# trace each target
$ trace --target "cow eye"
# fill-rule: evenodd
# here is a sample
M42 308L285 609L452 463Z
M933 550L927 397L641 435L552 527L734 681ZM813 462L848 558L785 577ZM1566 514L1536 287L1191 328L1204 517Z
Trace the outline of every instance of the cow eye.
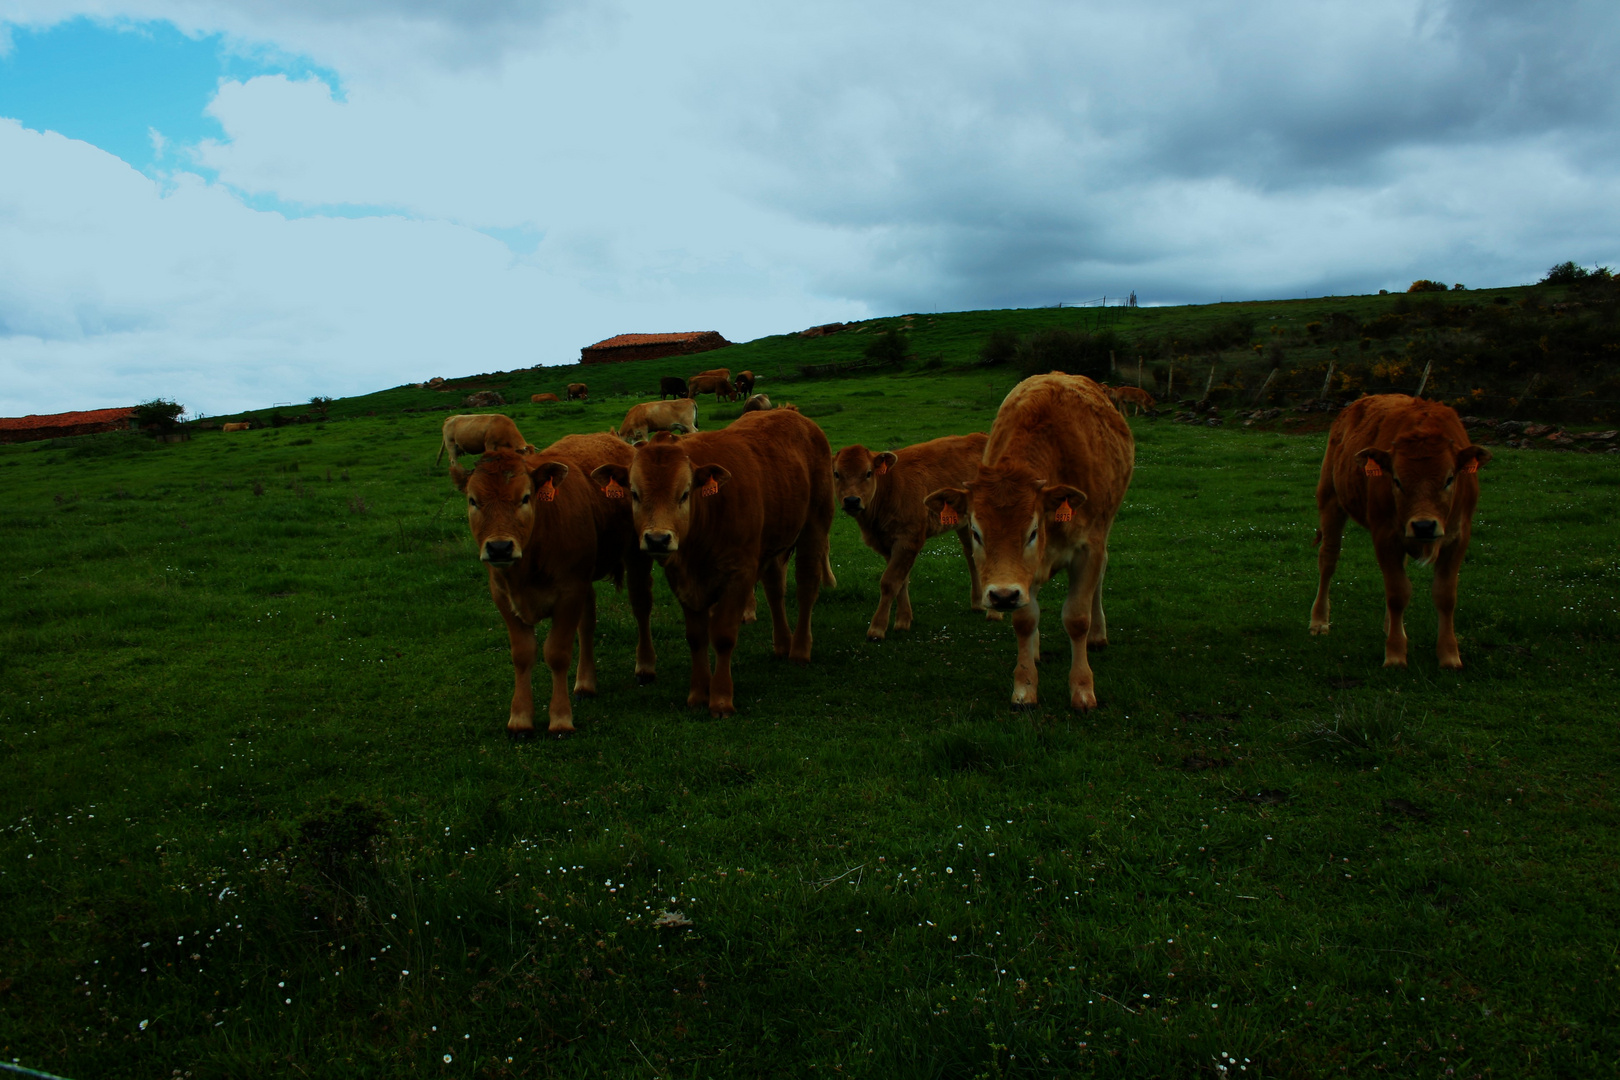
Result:
M641 502L639 492L632 489L631 493L631 497L632 501L637 503Z
M870 478L873 474L873 470L869 469L865 473L865 478Z
M977 527L975 526L971 528L971 534L975 542L982 545L982 535Z
M833 474L836 479L841 479L841 474L835 469Z
M1031 533L1026 542L1028 544L1033 544L1037 539L1039 532L1038 525Z
M528 505L530 501L530 495L526 493L522 497L521 501L521 505Z
M688 489L679 496L679 503L684 505L689 499L690 489Z
M1455 478L1455 474L1448 475L1444 485L1448 490L1453 485Z
M478 504L475 498L469 497L468 503L470 507L477 508Z
M1404 490L1403 486L1400 480L1391 473L1391 480L1393 484L1397 489Z

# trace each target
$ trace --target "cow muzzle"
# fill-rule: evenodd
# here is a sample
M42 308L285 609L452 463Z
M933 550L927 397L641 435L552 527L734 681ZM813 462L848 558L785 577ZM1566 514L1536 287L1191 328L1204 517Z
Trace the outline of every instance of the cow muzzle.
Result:
M859 496L852 495L844 497L842 504L844 511L852 515L857 514L863 509L863 499Z
M987 606L995 610L1005 612L1016 610L1024 605L1026 601L1025 592L1021 586L1005 586L991 585L986 588L985 595Z
M1414 518L1408 522L1408 536L1423 542L1431 542L1440 538L1444 535L1443 527L1438 520L1430 518Z
M491 539L486 540L481 550L481 560L493 566L503 567L512 565L517 559L516 543L508 539Z
M674 534L668 530L655 530L649 529L642 532L642 550L652 554L666 554L676 551L678 546Z

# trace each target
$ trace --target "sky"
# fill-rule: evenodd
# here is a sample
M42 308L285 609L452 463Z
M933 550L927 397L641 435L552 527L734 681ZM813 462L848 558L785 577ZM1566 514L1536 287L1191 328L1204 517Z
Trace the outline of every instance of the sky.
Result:
M0 415L106 407L166 396L201 414L359 393L428 378L576 361L580 347L618 333L716 329L735 342L832 321L912 312L1049 305L1136 292L1143 303L1194 303L1399 290L1418 277L1482 287L1533 282L1558 261L1620 266L1619 5L1578 0L1362 0L1066 2L631 0L0 0Z

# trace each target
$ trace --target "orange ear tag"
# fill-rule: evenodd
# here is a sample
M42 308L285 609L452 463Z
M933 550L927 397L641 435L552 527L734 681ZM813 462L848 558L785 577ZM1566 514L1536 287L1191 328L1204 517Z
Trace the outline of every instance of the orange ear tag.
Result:
M951 504L947 503L941 506L939 513L940 521L943 526L954 526L960 523L960 517Z
M887 462L880 460L876 465L875 471L878 476L885 475L889 469Z
M701 489L702 496L711 496L717 494L720 489L720 486L717 477L711 475L709 479Z
M1067 522L1073 520L1074 512L1066 498L1054 514L1054 520L1058 522Z
M1379 465L1374 459L1368 458L1364 464L1364 471L1367 476L1371 477L1375 477L1383 475L1383 471Z
M552 481L549 477L546 482L540 487L537 493L540 500L546 502L554 501L556 496L556 489Z
M1471 474L1477 474L1479 467L1478 459L1471 459L1464 471Z
M616 480L610 477L608 482L603 489L604 496L610 499L620 499L624 498L624 488L618 484Z

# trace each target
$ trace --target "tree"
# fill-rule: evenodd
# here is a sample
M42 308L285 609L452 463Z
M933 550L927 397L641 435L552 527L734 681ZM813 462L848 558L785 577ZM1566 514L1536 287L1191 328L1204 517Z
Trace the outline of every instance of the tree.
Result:
M317 395L310 399L310 405L320 416L324 420L334 399L329 396L321 396Z
M909 340L906 335L897 329L891 328L873 339L866 348L864 354L866 359L888 364L902 365L910 353Z
M177 402L159 398L136 405L134 416L136 426L141 429L149 429L160 435L170 433L178 424L179 418L185 411L185 407Z

